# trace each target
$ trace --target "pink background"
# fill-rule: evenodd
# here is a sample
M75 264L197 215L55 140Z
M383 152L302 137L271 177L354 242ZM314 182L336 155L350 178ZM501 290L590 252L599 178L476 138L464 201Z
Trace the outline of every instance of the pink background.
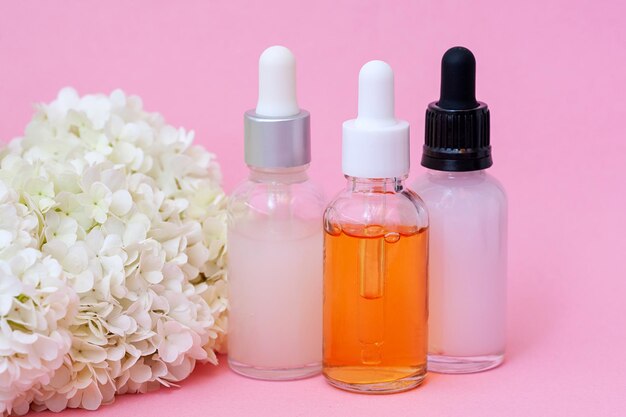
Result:
M331 195L344 184L340 169L341 122L356 115L356 76L361 65L371 59L386 59L396 71L397 115L412 122L413 177L421 171L419 164L425 106L438 97L440 55L450 46L461 44L473 50L478 60L478 95L492 110L493 173L507 186L510 200L509 347L506 365L487 373L464 376L430 375L424 387L408 393L378 397L351 395L328 387L321 377L290 383L258 382L233 375L226 367L201 366L180 389L163 390L149 395L118 398L115 405L102 408L98 415L205 416L210 415L317 416L321 415L520 416L626 416L626 266L626 187L623 175L626 170L626 8L623 1L575 0L551 1L309 1L116 1L1 1L0 6L0 136L4 141L21 134L32 113L32 102L53 100L59 87L74 85L81 93L106 92L118 87L143 97L146 108L163 113L170 123L196 129L198 141L220 156L227 191L247 174L242 157L242 113L256 104L256 65L259 53L270 44L285 44L298 56L299 102L313 114L313 175Z

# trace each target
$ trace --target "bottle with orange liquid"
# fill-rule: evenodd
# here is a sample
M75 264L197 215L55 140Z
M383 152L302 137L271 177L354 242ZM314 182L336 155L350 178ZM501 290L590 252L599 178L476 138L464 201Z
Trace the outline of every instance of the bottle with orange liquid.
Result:
M409 124L394 117L394 75L389 65L381 61L372 61L363 66L359 75L359 98L358 117L343 124L343 171L347 179L347 187L334 200L325 211L324 262L323 373L330 384L346 390L368 393L387 393L403 391L418 386L426 376L428 306L427 300L428 217L422 200L404 184L409 171Z

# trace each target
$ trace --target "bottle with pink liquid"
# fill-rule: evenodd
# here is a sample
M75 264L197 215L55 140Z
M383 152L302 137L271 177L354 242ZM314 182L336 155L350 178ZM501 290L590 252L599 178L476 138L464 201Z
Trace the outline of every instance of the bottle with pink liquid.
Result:
M442 60L440 100L430 104L426 113L426 131L422 165L429 170L416 181L414 188L426 204L430 221L429 296L429 370L444 373L468 373L482 371L498 366L504 360L505 342L507 228L507 199L502 185L486 171L492 164L489 128L489 111L486 104L475 100L475 58L467 48L455 47L445 53Z

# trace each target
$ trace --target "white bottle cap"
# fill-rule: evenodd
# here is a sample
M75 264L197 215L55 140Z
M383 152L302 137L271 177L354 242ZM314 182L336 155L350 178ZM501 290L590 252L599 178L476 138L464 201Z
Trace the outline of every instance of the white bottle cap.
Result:
M359 75L358 102L358 115L356 119L349 120L343 123L342 163L343 173L352 177L371 178L386 178L403 177L409 173L410 158L409 139L409 126L408 122L396 119L394 109L394 76L393 71L387 63L377 60L366 63L361 69Z
M283 46L273 46L266 49L259 58L259 83L258 100L256 108L256 113L261 116L276 117L284 117L296 115L301 111L297 103L296 88L296 62L293 53L287 48Z

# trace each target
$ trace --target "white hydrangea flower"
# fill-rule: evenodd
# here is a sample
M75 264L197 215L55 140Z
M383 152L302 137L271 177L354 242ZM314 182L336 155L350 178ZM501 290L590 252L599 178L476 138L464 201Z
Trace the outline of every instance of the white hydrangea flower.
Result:
M66 285L62 268L54 258L44 256L38 248L37 234L39 226L37 216L23 204L19 203L18 194L0 180L0 414L27 411L29 390L41 384L46 384L61 365L70 348L71 338L68 328L67 317L73 315L78 303L76 296Z
M217 362L215 352L223 346L227 322L225 258L225 196L220 186L221 174L214 155L192 145L194 133L168 126L160 115L144 112L141 100L117 90L109 95L79 96L73 89L65 88L52 103L39 105L22 138L13 139L0 154L0 275L0 307L3 323L9 310L19 303L21 317L6 323L35 326L27 336L4 327L0 328L0 371L10 352L27 344L34 353L55 343L57 355L28 355L38 359L25 359L16 355L10 362L14 368L37 360L29 379L32 384L4 392L5 377L0 378L0 413L23 414L30 409L59 411L67 407L93 409L113 401L115 394L146 392L161 385L169 386L187 377L198 361ZM37 313L36 292L26 293L22 287L39 276L49 281L48 308L59 321L44 325ZM5 195L11 195L11 205L1 204ZM20 259L3 266L2 259ZM31 341L36 328L40 332L37 341ZM60 326L62 317L71 318ZM78 296L77 305L70 301Z

